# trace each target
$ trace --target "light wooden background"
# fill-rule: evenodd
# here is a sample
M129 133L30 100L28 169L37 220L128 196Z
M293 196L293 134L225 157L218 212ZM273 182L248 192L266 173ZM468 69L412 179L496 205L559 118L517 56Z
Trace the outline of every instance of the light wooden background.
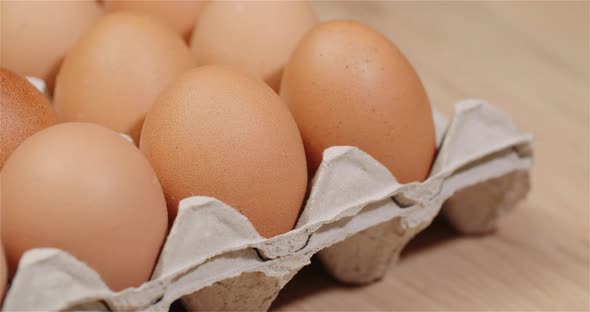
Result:
M460 99L472 97L483 98L511 114L519 126L535 134L535 164L533 172L533 189L528 199L511 215L505 219L497 233L483 237L462 237L455 234L442 222L437 222L413 241L404 253L398 266L392 268L384 280L366 287L352 288L339 285L328 277L317 262L305 269L288 284L274 304L273 310L589 310L589 55L589 2L583 2L395 2L322 2L313 5L321 19L346 18L363 21L390 37L406 54L416 67L425 84L433 104L445 113L450 113L454 102Z

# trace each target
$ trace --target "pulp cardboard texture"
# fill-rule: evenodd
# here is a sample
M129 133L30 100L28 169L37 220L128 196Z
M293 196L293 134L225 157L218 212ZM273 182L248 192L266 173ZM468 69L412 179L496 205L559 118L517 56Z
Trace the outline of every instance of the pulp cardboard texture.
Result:
M358 284L367 283L381 278L409 240L431 223L445 202L443 212L456 228L465 232L482 232L492 229L499 218L525 196L529 188L528 173L532 163L531 135L518 130L508 117L483 101L467 100L457 103L452 121L446 126L445 118L435 114L439 147L430 177L422 183L399 184L386 168L367 154L355 147L339 146L326 149L319 171L313 179L310 196L295 228L290 232L268 239L261 237L247 219L234 209L213 198L198 196L181 200L178 215L164 246L151 280L136 288L113 292L107 287L96 272L64 251L48 248L31 250L22 257L18 270L4 303L4 311L85 309L100 310L166 310L174 300L181 298L189 310L266 310L282 288L317 253L329 273L342 282Z

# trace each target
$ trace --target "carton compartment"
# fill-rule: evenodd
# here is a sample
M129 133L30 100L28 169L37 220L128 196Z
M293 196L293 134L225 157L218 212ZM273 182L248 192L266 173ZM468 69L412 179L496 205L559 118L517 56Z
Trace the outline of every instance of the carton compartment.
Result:
M402 250L411 239L426 226L426 223L418 227L407 229L403 229L400 218L396 218L355 234L345 240L320 251L317 255L323 264L326 271L339 281L345 283L359 285L371 283L380 279L384 276L390 266L396 263Z
M466 234L483 234L495 230L501 218L513 210L519 202L525 198L530 188L530 175L528 171L518 170L490 180L481 182L459 191L453 196L446 201L442 208L442 213L455 229Z
M300 270L296 269L289 272L281 276L268 276L262 272L244 272L240 276L217 282L208 287L186 296L182 297L182 301L187 311L264 311L268 309L286 283L292 279L292 277Z

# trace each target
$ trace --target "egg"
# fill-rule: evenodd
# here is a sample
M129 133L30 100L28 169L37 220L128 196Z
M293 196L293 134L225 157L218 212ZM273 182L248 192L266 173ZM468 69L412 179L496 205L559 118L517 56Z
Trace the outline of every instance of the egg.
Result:
M278 91L283 68L297 43L307 31L311 29L316 23L316 18L307 1L214 1L208 3L203 10L191 38L190 46L198 65L213 64L230 66L263 80L276 91Z
M65 250L95 270L112 290L118 291L130 287L137 287L147 280L151 274L167 231L167 214L165 198L155 172L141 152L117 133L109 129L89 123L64 123L47 128L30 137L15 150L6 163L0 175L2 182L0 188L1 238L5 248L10 276L14 276L19 260L24 252L33 248L50 247Z
M108 12L123 10L127 10L152 16L159 19L178 33L185 38L189 36L193 29L205 1L186 0L150 1L123 0L105 0L103 3Z
M24 76L32 76L43 79L51 88L63 58L71 47L76 43L82 33L92 25L102 14L102 7L95 1L65 1L47 0L45 1L0 1L0 14L1 66Z
M180 36L156 20L148 17L127 12L116 12L103 18L83 36L65 59L57 79L54 97L54 105L60 120L66 122L90 122L99 124L129 135L137 142L145 115L161 91L177 76L193 67L194 62L188 48Z
M6 261L2 245L0 243L0 304L2 303L4 295L6 291L7 287L7 268Z
M167 201L171 219L176 215L179 201L185 198L198 195L214 197L237 209L250 220L261 235L271 237L291 230L295 225L306 190L307 176L304 149L296 124L280 97L269 87L259 80L226 68L211 65L197 68L183 75L162 93L146 117L139 146L151 162L161 181Z
M402 53L390 40L365 25L350 21L333 21L318 25L303 38L293 53L285 70L280 93L298 124L304 143L310 172L315 172L321 162L323 151L328 147L340 145L356 146L369 154L388 168L400 183L422 181L428 176L435 153L435 134L430 103L424 88L415 70Z
M22 77L8 70L1 68L0 73L0 170L10 155L22 141L38 131L56 123L57 119L55 112L46 97L42 94L30 83Z

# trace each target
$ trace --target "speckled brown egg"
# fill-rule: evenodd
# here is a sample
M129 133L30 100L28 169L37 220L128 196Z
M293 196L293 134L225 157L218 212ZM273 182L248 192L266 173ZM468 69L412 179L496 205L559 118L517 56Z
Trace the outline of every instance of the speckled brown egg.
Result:
M402 53L390 40L365 25L350 21L333 21L318 25L304 37L294 52L286 68L280 92L298 124L305 146L310 171L314 172L321 162L323 151L329 147L339 145L356 146L368 153L386 166L401 183L424 180L428 175L435 152L435 134L430 104L424 88L415 70Z
M0 71L0 170L6 160L22 141L38 131L56 123L57 119L55 112L46 97L42 94L30 83L25 79L18 75L3 68Z
M243 74L225 68L213 66L203 66L189 72L164 91L146 117L139 147L151 162L161 181L169 208L169 216L175 217L179 200L195 195L214 197L237 209L251 221L261 235L269 237L292 230L296 222L306 190L307 178L305 155L302 142L296 125L286 106L272 89L260 81Z
M14 276L19 260L24 252L33 248L50 247L65 250L95 270L111 289L118 291L128 287L137 287L149 279L167 231L167 210L163 193L154 171L142 153L134 146L117 133L107 128L87 123L64 123L47 128L31 136L17 148L9 158L0 174L2 182L0 188L1 238L4 246L10 275Z
M57 79L54 97L54 105L60 120L68 122L74 121L89 122L100 124L122 133L129 134L137 143L144 117L158 95L174 78L193 67L194 62L188 48L180 36L156 20L146 16L133 14L128 12L116 12L104 17L82 37L65 59Z
M315 25L316 18L307 1L214 1L208 3L203 10L192 36L190 44L193 53L199 65L209 64L226 65L245 72L263 80L275 90L278 91L283 68L287 61L291 52L303 35Z
M158 0L154 1L120 0L104 0L105 7L109 12L125 10L146 14L159 19L186 39L192 31L200 13L206 1L192 0L168 0L164 1Z
M1 66L24 76L33 76L43 79L51 89L62 60L68 51L76 42L82 33L98 20L102 13L102 7L95 1L73 1L46 0L42 1L0 1L1 19L0 23L1 45Z

